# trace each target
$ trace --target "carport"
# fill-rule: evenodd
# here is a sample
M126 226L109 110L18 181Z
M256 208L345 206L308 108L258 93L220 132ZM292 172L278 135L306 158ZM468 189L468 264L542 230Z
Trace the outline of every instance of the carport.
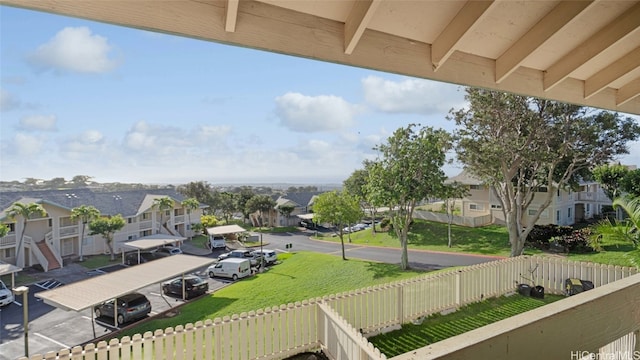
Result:
M247 230L238 225L227 225L223 226L211 227L206 229L208 234L211 235L218 235L233 234L238 233L247 232Z
M9 264L2 262L0 262L0 276L11 274L11 284L10 288L13 289L15 288L15 273L16 273L22 270L22 268Z
M34 296L42 299L46 303L64 310L78 312L90 308L92 324L95 323L93 307L114 298L114 323L116 323L117 313L117 298L145 287L179 275L184 275L214 262L214 259L189 255L180 254L160 259L133 267L127 268L74 283L66 285L50 290L38 293ZM183 301L185 298L184 280L183 282ZM95 338L95 324L93 329Z
M122 245L136 249L138 253L138 263L140 263L140 250L146 250L164 246L169 244L173 245L180 244L188 238L183 237L165 234L155 234L153 235L147 236L140 239L124 243ZM125 250L122 253L122 263L125 264Z

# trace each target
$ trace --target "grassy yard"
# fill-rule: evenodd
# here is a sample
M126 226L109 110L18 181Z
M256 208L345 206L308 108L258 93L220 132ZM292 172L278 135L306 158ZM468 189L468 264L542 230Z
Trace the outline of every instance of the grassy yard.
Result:
M245 279L219 290L208 296L189 303L179 308L179 316L170 318L156 319L137 326L118 336L131 335L198 321L266 308L361 288L416 276L425 272L414 271L402 272L397 265L351 260L344 261L339 257L308 252L287 253L278 255L282 263L273 267L267 272Z
M452 232L453 246L448 248L447 224L418 220L414 220L408 239L410 248L437 251L473 253L508 257L510 253L508 234L505 227L496 225L474 228L452 225ZM373 245L387 247L399 247L400 243L393 231L372 233L370 229L344 235L345 243L351 238L351 244ZM321 239L339 242L339 237L326 236Z
M563 296L551 295L546 295L544 299L538 299L517 295L512 296L488 299L478 303L468 305L453 313L445 315L435 314L427 318L420 324L404 324L401 329L367 339L389 358L396 356L469 331L507 318L564 298Z

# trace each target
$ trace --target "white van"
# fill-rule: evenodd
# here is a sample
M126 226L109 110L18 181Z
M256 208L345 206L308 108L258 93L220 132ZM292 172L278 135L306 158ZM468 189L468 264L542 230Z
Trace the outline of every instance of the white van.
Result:
M251 273L250 260L246 259L238 258L228 258L223 260L222 260L217 263L212 265L207 268L207 272L210 277L224 277L231 278L235 280L249 276Z
M209 238L209 242L208 246L210 249L221 248L226 248L226 242L225 238L221 235L210 235Z

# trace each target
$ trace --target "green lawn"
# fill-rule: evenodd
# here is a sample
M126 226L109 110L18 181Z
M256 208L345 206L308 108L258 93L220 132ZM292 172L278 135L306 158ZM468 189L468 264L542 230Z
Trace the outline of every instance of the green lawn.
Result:
M563 296L551 295L545 295L545 299L538 299L517 295L512 296L488 299L481 302L468 305L453 313L445 315L435 314L427 318L420 324L404 324L401 329L367 339L389 358L426 346L431 344L507 318L564 298Z
M397 265L353 260L344 261L338 256L306 252L298 252L287 254L278 254L279 259L283 261L264 273L245 279L219 290L208 296L189 303L179 308L180 316L152 320L116 336L120 337L188 323L194 323L199 320L211 319L265 308L366 287L372 285L385 283L417 276L425 273L418 271L401 271Z
M452 225L452 232L453 246L448 248L447 224L415 219L411 228L408 239L410 248L437 251L473 253L487 255L503 256L507 257L511 254L506 227L496 225L474 228ZM373 245L387 247L400 247L400 243L393 231L372 233L371 228L353 233L344 235L345 243L349 243L349 236L353 244ZM339 242L339 237L326 236L321 239Z

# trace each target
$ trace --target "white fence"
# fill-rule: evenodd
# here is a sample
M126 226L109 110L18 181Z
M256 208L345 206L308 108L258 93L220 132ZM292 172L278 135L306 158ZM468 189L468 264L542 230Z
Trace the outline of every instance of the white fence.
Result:
M452 215L452 224L461 226L472 227L479 227L488 225L493 223L493 218L491 214L483 214L485 215L474 216L476 217ZM449 219L447 214L427 211L421 210L414 210L413 218L436 222L443 223L449 223Z
M522 282L544 286L546 293L562 294L566 278L577 278L593 281L597 288L637 273L637 269L567 261L548 257L518 257L422 276L416 278L301 302L239 315L171 328L128 338L81 347L45 355L45 359L94 359L108 355L109 359L203 359L220 360L280 359L312 349L322 348L335 359L363 360L386 359L364 338L363 334L378 332L436 312L456 308L489 297L499 296L514 291L517 284ZM627 334L638 330L630 326L622 330ZM623 335L597 345L601 347ZM573 323L566 323L567 329L574 327ZM30 359L43 359L38 354ZM640 279L634 285L640 289ZM569 344L579 349L580 344Z

